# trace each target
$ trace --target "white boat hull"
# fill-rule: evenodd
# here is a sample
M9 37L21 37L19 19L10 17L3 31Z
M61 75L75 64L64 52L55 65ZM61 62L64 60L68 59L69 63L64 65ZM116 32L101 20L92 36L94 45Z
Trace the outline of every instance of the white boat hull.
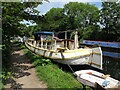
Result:
M95 63L91 61L94 61L93 56L96 56L93 54L93 50L91 49L81 49L67 50L64 52L55 51L41 48L39 47L37 47L27 42L25 44L28 49L34 52L39 55L44 56L44 57L52 59L56 62L64 64L75 65L84 64L93 65L94 63L94 66L100 69L102 69L101 66L101 59L98 64L96 60L95 59ZM102 54L100 52L96 52L98 53L95 53L97 57L94 59L100 58L98 57Z
M54 61L64 64L75 65L84 64L88 64L90 56L90 55L82 57L81 57L69 59L65 60L61 59L53 59Z

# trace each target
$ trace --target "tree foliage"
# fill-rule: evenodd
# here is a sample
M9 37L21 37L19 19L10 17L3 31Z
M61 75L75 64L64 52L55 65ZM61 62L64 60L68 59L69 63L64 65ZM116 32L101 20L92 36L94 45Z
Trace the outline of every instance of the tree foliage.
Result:
M83 4L85 3L71 2L67 4L66 4L64 8L65 13L69 19L69 24L71 27L71 29L74 29L79 28L80 29L79 34L79 39L88 39L88 38L90 39L94 39L93 32L95 32L95 30L93 30L94 28L97 29L96 32L99 28L99 24L98 26L97 24L99 20L99 12L98 8L94 6L89 4L90 3Z
M26 25L20 23L21 21L26 20L33 20L37 17L37 13L39 13L38 11L33 8L38 7L36 6L42 3L31 3L33 2L29 3L25 2L26 3L14 2L9 3L7 2L3 2L2 5L2 64L3 64L2 66L4 71L5 71L9 68L10 64L10 59L9 59L11 47L10 46L10 38L16 36L24 36L26 31L25 32L26 28Z
M6 35L10 37L15 35L19 35L21 32L20 33L20 28L22 25L21 26L20 21L23 21L24 19L27 20L32 20L30 19L34 20L35 16L34 14L38 13L38 11L34 9L39 3L25 3L15 2L13 3L2 3L2 14L3 12L2 16L2 20L3 24L2 22L3 30L3 35Z
M62 8L52 8L51 10L46 13L45 18L49 24L49 28L54 31L57 30L62 30L62 28L65 22L65 20L64 22L65 18L64 20L65 16Z
M120 41L120 36L119 38L120 34L120 28L119 30L120 22L120 7L119 3L113 2L104 2L103 4L102 2L102 7L103 7L100 11L100 18L101 16L100 22L102 26L103 24L103 28L102 33L104 34L102 39L106 41Z

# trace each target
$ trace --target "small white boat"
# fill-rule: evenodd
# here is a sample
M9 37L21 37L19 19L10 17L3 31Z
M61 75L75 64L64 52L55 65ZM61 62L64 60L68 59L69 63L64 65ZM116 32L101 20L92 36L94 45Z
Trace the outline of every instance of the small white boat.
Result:
M83 84L84 85L89 86L95 88L99 86L100 87L105 89L112 88L120 88L120 81L117 80L112 78L112 77L109 76L111 75L105 75L102 73L92 70L79 70L81 71L77 71L73 74L76 76L77 76L77 80Z
M97 68L102 69L102 51L100 47L92 48L79 48L78 44L78 40L77 31L75 34L74 40L68 39L67 38L66 31L65 34L65 39L63 39L53 38L55 37L55 33L54 32L50 32L43 31L39 32L36 32L34 35L36 39L28 39L25 43L26 47L37 54L54 60L55 61L63 64L76 65L83 64L87 64Z

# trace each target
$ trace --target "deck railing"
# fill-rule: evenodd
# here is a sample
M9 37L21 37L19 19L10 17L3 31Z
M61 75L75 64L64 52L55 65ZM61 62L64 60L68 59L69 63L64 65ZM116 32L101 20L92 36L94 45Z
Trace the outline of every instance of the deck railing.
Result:
M45 49L56 50L56 40L36 40L38 41L31 39L30 40L29 38L28 43L36 47Z
M45 49L52 50L56 51L58 47L59 48L67 48L71 50L75 49L74 48L74 41L70 40L55 40L57 39L49 40L38 40L30 39L29 38L28 43L36 47ZM67 43L66 44L66 42L67 42Z

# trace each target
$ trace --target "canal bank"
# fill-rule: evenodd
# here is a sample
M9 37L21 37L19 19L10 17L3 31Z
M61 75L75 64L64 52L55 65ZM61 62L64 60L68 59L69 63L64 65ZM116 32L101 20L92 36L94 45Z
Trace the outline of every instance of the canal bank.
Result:
M57 65L55 65L55 64L50 61L52 60L42 58L41 56L34 53L33 53L27 49L22 46L24 50L25 54L30 59L36 70L37 75L39 79L44 81L46 84L47 82L48 88L69 88L82 89L84 88L82 84L76 80L76 79L73 75L73 74L66 71L63 71L62 68L61 68ZM91 88L89 87L84 87L87 89L91 90Z

